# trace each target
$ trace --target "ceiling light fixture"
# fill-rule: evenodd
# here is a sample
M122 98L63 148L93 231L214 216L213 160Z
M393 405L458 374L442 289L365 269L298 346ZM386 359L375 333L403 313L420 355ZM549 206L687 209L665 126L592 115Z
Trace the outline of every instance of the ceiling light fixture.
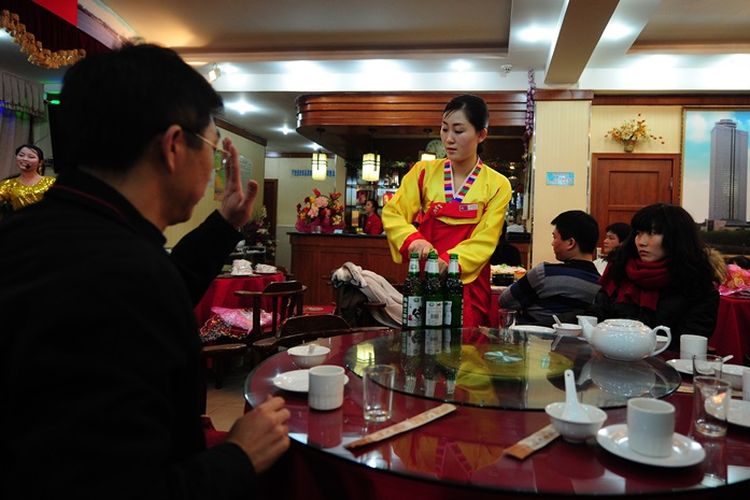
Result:
M437 157L435 154L431 153L422 153L420 159L422 161L431 161L436 159Z
M212 83L218 79L221 75L221 71L220 67L216 64L213 64L211 68L208 73L207 78L210 84L211 83Z
M369 182L375 182L379 180L380 176L380 155L376 153L365 153L362 158L362 179Z
M321 181L326 179L327 171L327 154L320 152L314 152L312 155L311 165L312 171L312 179L314 180Z

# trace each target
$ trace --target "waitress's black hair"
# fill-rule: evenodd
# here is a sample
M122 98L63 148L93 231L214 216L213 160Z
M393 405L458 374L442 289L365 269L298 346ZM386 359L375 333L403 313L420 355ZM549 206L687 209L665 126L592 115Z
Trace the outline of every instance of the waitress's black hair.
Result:
M368 198L367 201L371 202L373 206L374 211L377 212L379 206L378 202L376 198Z
M489 111L486 102L479 96L468 94L464 94L454 98L444 107L443 116L450 114L456 111L463 110L469 123L474 127L477 132L487 128L489 124ZM483 150L483 144L479 143L477 147L477 153L480 154Z

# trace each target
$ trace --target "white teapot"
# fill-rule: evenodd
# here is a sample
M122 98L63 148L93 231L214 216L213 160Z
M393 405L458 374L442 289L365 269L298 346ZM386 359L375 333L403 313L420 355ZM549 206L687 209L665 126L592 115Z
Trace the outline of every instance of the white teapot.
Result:
M656 355L664 351L669 345L671 341L671 333L669 327L661 326L651 329L640 321L623 319L608 319L594 326L589 323L583 322L583 335L595 350L610 358L625 361L633 361ZM657 337L656 332L660 330L664 331L667 337L667 341L661 348L657 349Z

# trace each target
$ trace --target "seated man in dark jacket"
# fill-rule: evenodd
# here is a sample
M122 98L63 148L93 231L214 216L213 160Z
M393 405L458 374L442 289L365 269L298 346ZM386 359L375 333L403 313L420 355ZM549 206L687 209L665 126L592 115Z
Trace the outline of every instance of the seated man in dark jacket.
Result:
M0 473L0 498L244 499L253 497L258 474L270 467L289 446L286 424L289 415L282 398L271 398L236 421L223 443L206 450L200 408L205 395L200 344L193 308L242 236L236 229L249 221L258 186L251 180L244 191L240 180L238 152L227 138L222 142L212 117L223 101L202 76L189 66L172 50L142 44L87 57L71 67L65 75L59 112L68 154L58 159L65 168L41 202L15 212L0 223L0 309L3 313L0 390L5 411L0 412L0 452L7 464ZM217 151L226 151L226 189L220 207L167 254L163 232L168 226L189 220L196 203L206 194Z
M588 214L578 209L559 214L552 222L554 226L552 246L556 257L561 263L543 263L534 267L522 278L505 290L500 298L500 306L509 309L519 309L518 322L551 325L554 321L552 315L555 314L564 321L576 322L575 314L582 314L591 304L600 287L598 283L600 276L593 263L593 254L598 238L598 226L596 220Z

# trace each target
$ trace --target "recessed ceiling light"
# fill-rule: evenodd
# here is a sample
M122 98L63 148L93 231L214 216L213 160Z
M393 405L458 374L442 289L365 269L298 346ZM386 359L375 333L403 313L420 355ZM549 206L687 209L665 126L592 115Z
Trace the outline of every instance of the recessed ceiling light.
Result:
M243 115L248 112L257 111L257 107L243 100L226 103L226 107Z
M292 130L290 129L285 125L280 129L284 135L288 135Z
M451 69L461 72L466 71L471 68L471 64L467 61L463 59L459 59L454 61L450 64Z
M617 41L625 38L629 36L633 32L632 28L622 23L614 21L616 22L610 22L605 29L602 35L602 39L608 41Z
M519 36L520 40L528 43L549 42L553 40L554 36L554 30L550 28L546 28L538 26L531 26L520 30L519 31Z
M235 74L240 72L240 68L232 64L227 63L223 63L218 66L221 68L222 73L229 74Z

